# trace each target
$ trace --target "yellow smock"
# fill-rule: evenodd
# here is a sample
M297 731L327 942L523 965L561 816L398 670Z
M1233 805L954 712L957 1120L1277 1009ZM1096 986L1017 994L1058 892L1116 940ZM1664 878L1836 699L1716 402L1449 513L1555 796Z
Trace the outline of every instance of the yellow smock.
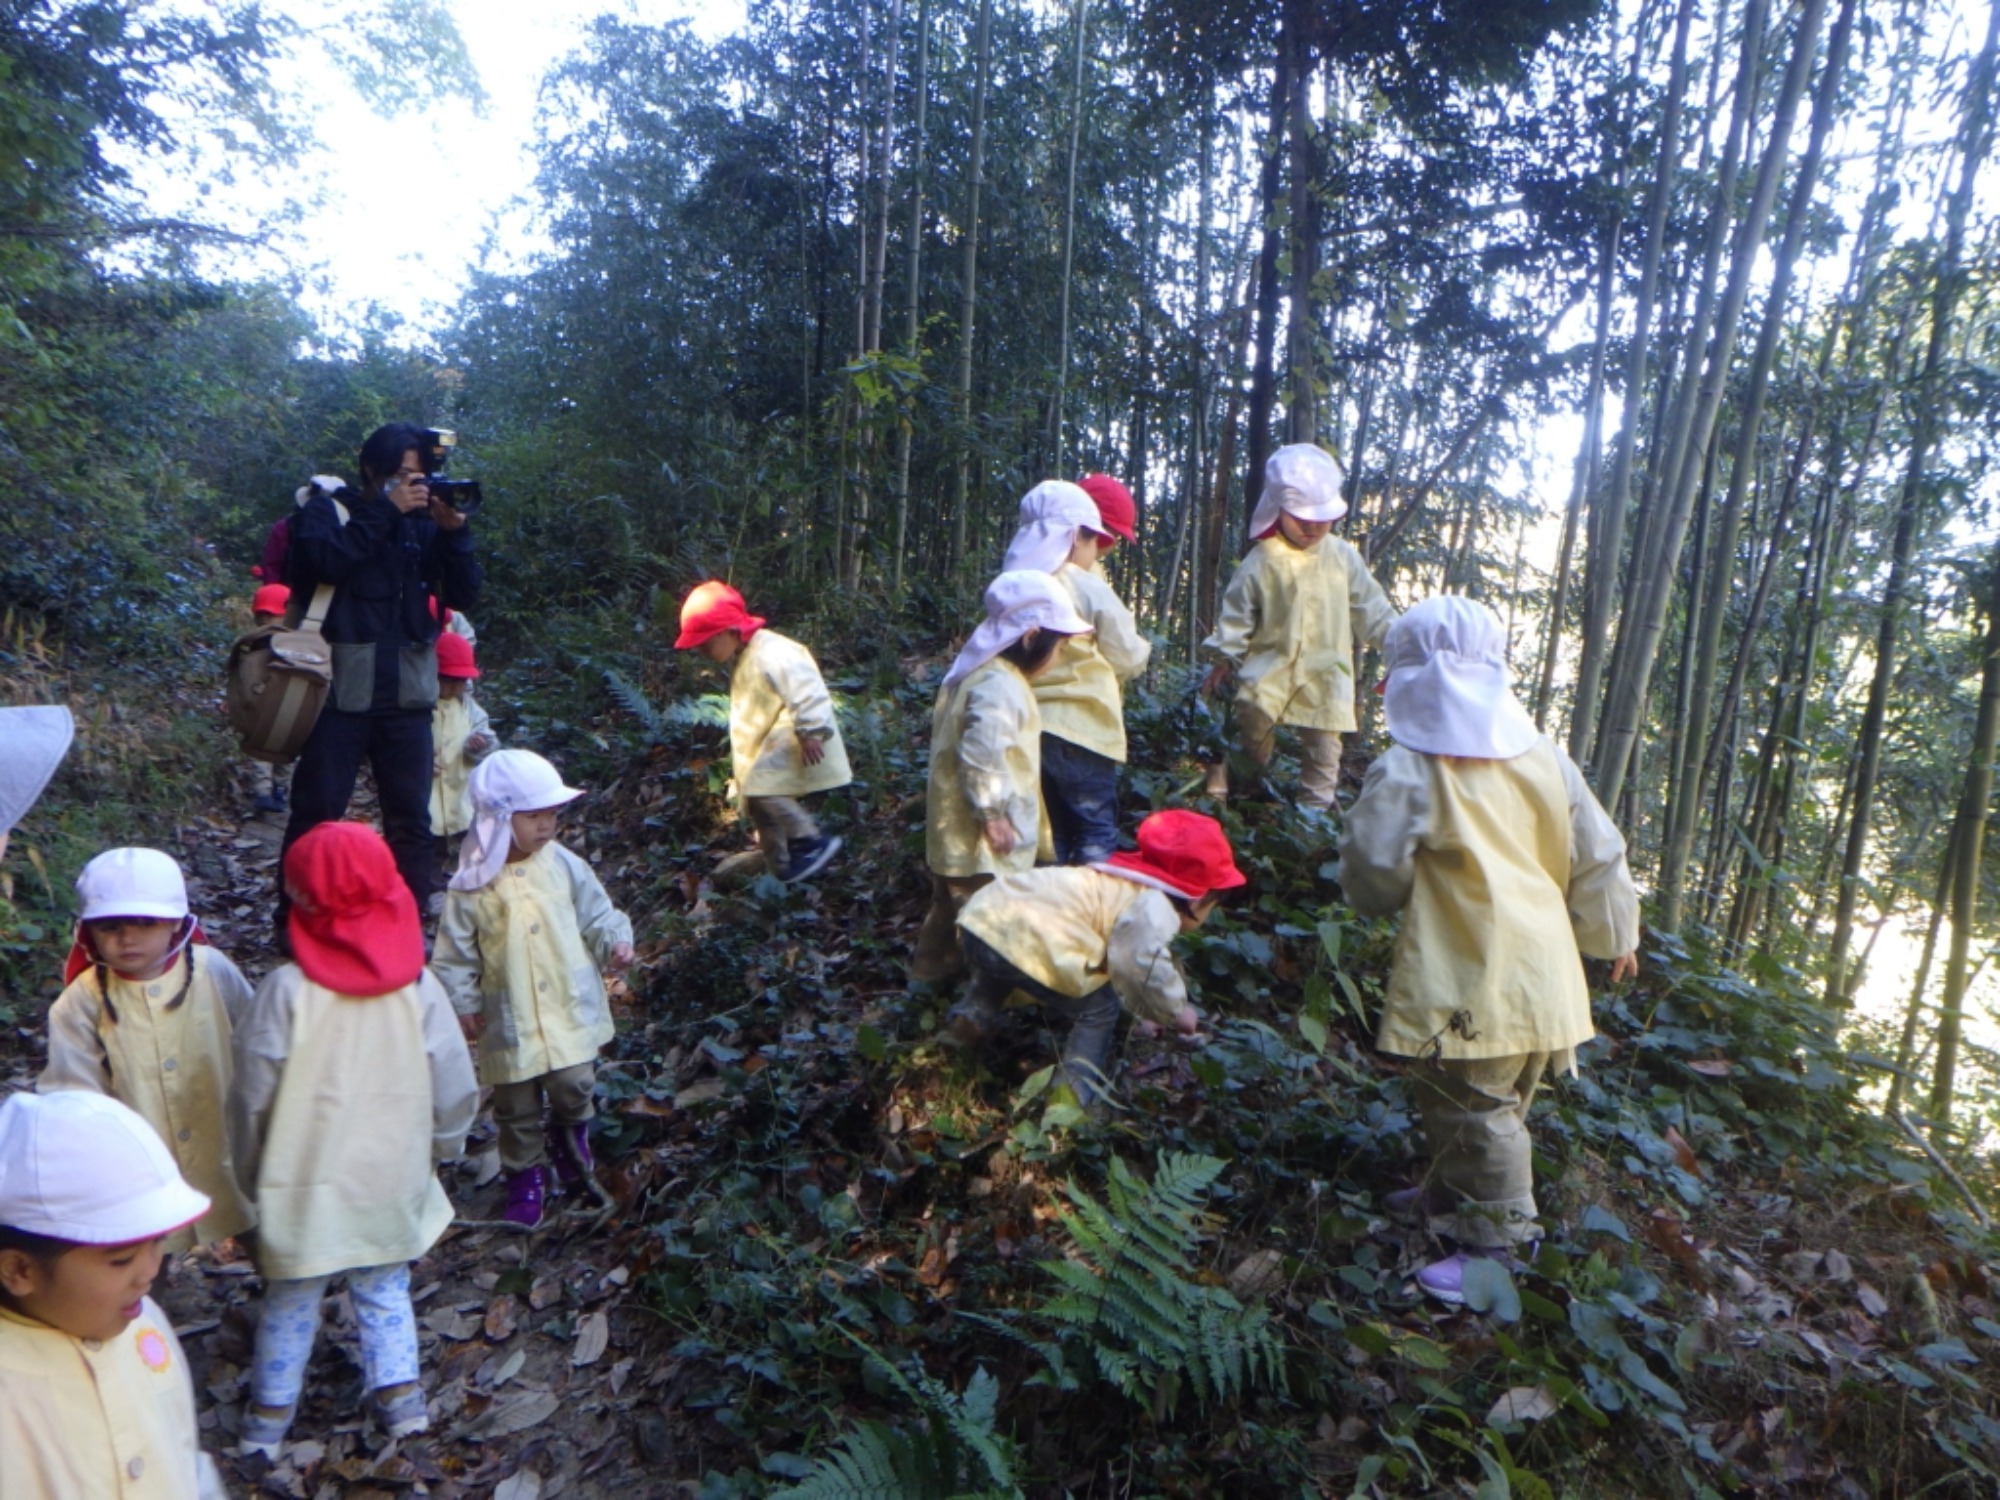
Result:
M616 945L633 941L631 921L616 909L589 864L554 841L526 860L506 864L492 882L476 891L447 891L431 966L459 1014L483 1014L485 1021L479 1044L479 1081L486 1087L538 1078L594 1059L615 1033L601 971Z
M74 1089L106 1094L129 1106L151 1125L170 1150L185 1180L212 1200L203 1218L166 1238L169 1253L236 1235L257 1223L245 1180L239 1178L228 1137L226 1105L233 1084L232 1027L248 1006L252 992L247 980L226 956L205 944L190 944L160 978L142 982L125 979L107 967L87 969L63 991L49 1012L48 1061L35 1086L41 1094ZM109 1006L99 982L108 986Z
M1330 533L1309 549L1295 548L1279 534L1266 538L1245 554L1225 589L1217 625L1203 648L1237 665L1237 701L1258 707L1274 724L1343 732L1357 729L1353 657L1355 640L1377 648L1397 613L1354 546Z
M1594 1029L1579 951L1607 959L1633 951L1638 943L1639 906L1621 837L1566 753L1544 736L1526 751L1506 761L1434 756L1396 745L1376 760L1347 816L1338 875L1349 903L1366 914L1404 910L1377 1042L1394 1055L1476 1059L1563 1052L1590 1038Z
M434 773L430 801L431 832L435 835L458 835L470 828L474 814L468 783L472 769L497 747L488 713L474 696L466 695L455 699L439 698L433 708ZM484 736L486 747L476 752L467 750L469 740Z
M433 1166L458 1154L478 1111L478 1087L461 1029L440 984L427 970L404 988L369 998L342 995L310 981L296 964L285 964L264 978L237 1033L233 1129L241 1169L254 1177L260 1221L256 1260L265 1279L303 1279L418 1259L435 1243L454 1215Z
M1127 758L1127 740L1122 701L1122 683L1145 670L1152 646L1137 630L1135 619L1096 567L1085 569L1066 562L1053 576L1068 595L1080 615L1092 624L1094 633L1065 637L1047 667L1031 682L1042 717L1043 732L1123 763Z
M0 1307L0 1500L227 1500L227 1493L211 1459L200 1451L193 1389L185 1353L161 1309L147 1297L138 1316L115 1339L83 1340Z
M731 666L730 731L733 777L743 797L799 796L847 785L853 778L828 689L808 648L767 627L757 630L743 645ZM803 734L821 741L822 760L808 767L799 755L798 740Z
M940 693L933 713L927 793L926 862L934 874L954 878L1032 869L1040 845L1050 837L1041 803L1040 770L1041 716L1028 680L1011 662L995 657ZM1017 833L1016 847L1006 856L997 855L983 835L983 822L1005 816Z
M1127 1011L1170 1026L1188 1002L1185 981L1169 949L1181 927L1170 898L1156 888L1086 867L1047 867L1004 876L974 892L959 916L959 927L983 940L1031 978L1062 995L1080 999L1110 982Z

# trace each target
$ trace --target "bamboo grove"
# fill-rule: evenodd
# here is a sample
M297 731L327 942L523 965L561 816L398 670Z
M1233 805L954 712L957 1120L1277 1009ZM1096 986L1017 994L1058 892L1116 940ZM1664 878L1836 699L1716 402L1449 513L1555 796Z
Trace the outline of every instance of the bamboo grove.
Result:
M1662 932L1707 927L1738 956L1807 970L1836 1009L1862 998L1881 934L1913 924L1922 952L1904 1015L1862 1017L1859 1040L1909 1064L1895 1094L1946 1115L1968 1056L1982 1079L2000 1075L1959 1022L1996 930L1984 839L2000 708L2000 547L1996 547L1995 63L2000 7L1975 0L1140 0L756 0L729 37L606 16L545 78L536 204L550 248L529 270L478 274L443 328L367 337L345 353L285 356L299 316L272 292L231 285L226 250L150 262L144 285L184 297L164 326L212 369L245 369L184 398L201 411L268 387L271 435L241 473L187 475L191 512L248 543L268 522L279 475L348 447L346 416L391 404L458 427L492 494L486 555L513 628L575 610L626 610L717 571L787 594L875 638L935 644L961 627L1028 484L1100 468L1125 476L1141 502L1140 545L1117 553L1118 587L1182 662L1206 631L1272 445L1321 441L1350 476L1349 534L1400 603L1449 589L1491 601L1512 629L1517 677L1546 729L1567 743L1632 837ZM18 206L0 226L1 265L64 243L55 216ZM64 359L48 295L15 276L7 288L22 334ZM8 458L20 494L61 493L23 435L12 385ZM70 265L102 298L134 288L77 234ZM71 13L108 7L25 0L6 9L14 41ZM16 102L72 86L16 68L0 84ZM117 195L83 157L65 192ZM2 603L36 605L15 556ZM110 128L58 112L49 130Z

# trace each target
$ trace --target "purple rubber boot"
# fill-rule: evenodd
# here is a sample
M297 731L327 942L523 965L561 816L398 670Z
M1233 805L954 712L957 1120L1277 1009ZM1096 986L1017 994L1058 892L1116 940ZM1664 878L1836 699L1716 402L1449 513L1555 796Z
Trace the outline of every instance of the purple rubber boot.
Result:
M529 1229L539 1226L544 1216L544 1205L548 1187L546 1167L537 1165L508 1174L508 1203L501 1216L504 1221Z
M589 1141L587 1122L567 1122L553 1121L550 1133L551 1157L557 1182L566 1190L575 1188L592 1175L594 1162Z

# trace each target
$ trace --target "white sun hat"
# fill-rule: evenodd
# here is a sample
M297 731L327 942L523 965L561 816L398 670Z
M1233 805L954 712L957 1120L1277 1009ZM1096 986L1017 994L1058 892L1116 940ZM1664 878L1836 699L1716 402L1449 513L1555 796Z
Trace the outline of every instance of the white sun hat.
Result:
M1063 589L1048 572L1024 569L1002 572L988 586L983 597L988 618L971 635L942 682L948 688L971 674L1035 628L1067 635L1087 634L1094 628L1079 614Z
M567 786L556 766L537 753L518 749L495 751L474 769L467 784L474 807L474 822L461 844L458 868L449 881L450 890L475 891L493 882L505 864L512 842L511 819L514 813L536 811L565 805L584 794L583 790Z
M1307 522L1334 522L1346 515L1348 508L1344 496L1345 474L1337 459L1315 444L1292 444L1277 449L1266 462L1264 483L1250 527L1252 540L1262 538L1277 526L1281 511Z
M54 705L0 708L0 835L17 826L37 800L74 738L74 722L69 708Z
M150 848L132 847L109 850L94 857L83 869L75 883L80 903L80 920L86 922L111 918L150 918L178 921L189 917L190 907L185 880L179 865L164 852Z
M1399 744L1425 753L1483 759L1510 759L1528 750L1541 734L1513 694L1506 659L1506 633L1500 621L1487 606L1459 596L1443 595L1424 600L1399 617L1389 628L1382 648L1387 675L1383 704L1389 732Z
M1019 528L1009 545L1002 571L1034 570L1053 574L1068 560L1079 529L1109 535L1096 502L1079 485L1054 479L1037 484L1021 499L1019 510Z
M28 1233L81 1244L121 1245L153 1239L192 1223L208 1211L211 1199L184 1182L168 1149L151 1126L133 1110L107 1096L84 1090L65 1090L49 1094L15 1093L0 1103L0 1224Z

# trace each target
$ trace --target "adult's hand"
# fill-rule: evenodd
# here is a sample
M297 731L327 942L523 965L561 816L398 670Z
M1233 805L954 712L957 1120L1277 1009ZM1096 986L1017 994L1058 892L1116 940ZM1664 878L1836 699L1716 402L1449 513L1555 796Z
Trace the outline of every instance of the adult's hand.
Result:
M432 504L428 486L421 475L405 475L399 474L390 478L384 489L384 495L399 512L409 514L422 509L428 504Z
M468 520L467 516L441 500L428 497L427 487L423 492L427 498L431 518L440 531L451 532L464 528Z

